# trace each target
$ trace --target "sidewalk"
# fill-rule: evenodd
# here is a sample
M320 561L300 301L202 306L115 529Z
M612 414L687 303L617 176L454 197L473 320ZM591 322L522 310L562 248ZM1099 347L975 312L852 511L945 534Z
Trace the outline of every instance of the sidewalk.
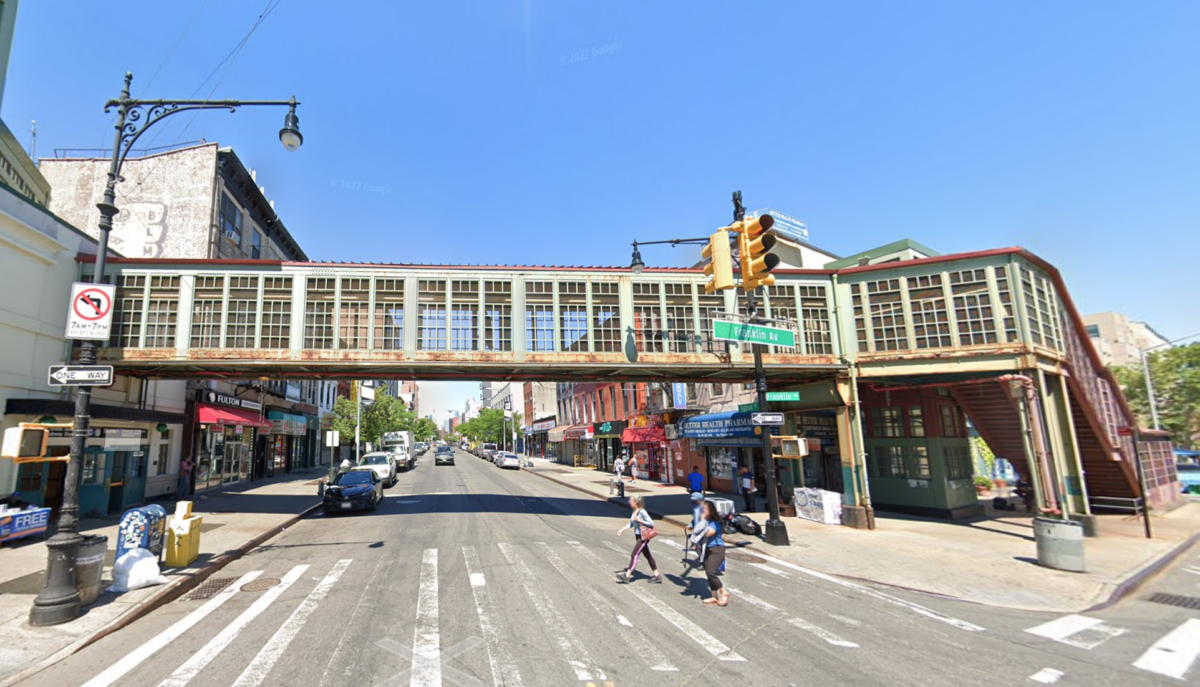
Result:
M210 496L201 494L193 497L193 514L202 515L200 558L187 568L163 568L169 584L136 590L121 595L102 592L99 600L72 622L49 627L33 627L28 624L28 613L43 583L47 558L45 543L38 539L19 540L0 547L0 638L0 687L10 685L168 602L194 588L223 565L272 536L320 504L315 481L326 474L324 466L233 486ZM103 587L109 587L119 518L83 520L80 527L83 533L107 535L109 548ZM164 501L159 504L173 514L174 501Z
M992 605L1043 611L1077 612L1106 602L1200 533L1200 502L1193 502L1171 512L1152 516L1154 540L1144 539L1141 521L1117 515L1099 516L1099 537L1085 540L1086 573L1056 571L1037 564L1032 518L1029 514L992 511L989 500L985 517L968 520L947 521L877 512L874 532L822 524L784 516L791 547L773 547L756 537L726 536L731 544L746 543L749 551L757 550L828 574ZM690 521L691 506L686 488L642 480L626 483L626 495L642 494L652 515L682 527ZM600 498L622 501L609 493L610 474L537 461L528 471ZM748 514L762 525L766 513ZM718 495L733 499L737 507L742 506L741 496Z

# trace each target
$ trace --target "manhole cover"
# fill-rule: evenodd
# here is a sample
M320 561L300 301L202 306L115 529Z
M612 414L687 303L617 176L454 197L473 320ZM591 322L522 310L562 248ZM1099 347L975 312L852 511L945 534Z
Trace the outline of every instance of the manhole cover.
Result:
M244 592L256 592L265 591L279 584L281 579L275 578L261 578L243 585L240 589Z
M754 555L732 551L727 551L726 558L739 562L754 563L765 563L767 560Z
M207 600L219 593L235 581L238 578L232 577L214 577L207 580L194 589L188 594L181 599L181 601L190 601Z
M1156 603L1196 610L1200 610L1200 598L1166 593L1154 593L1146 600Z

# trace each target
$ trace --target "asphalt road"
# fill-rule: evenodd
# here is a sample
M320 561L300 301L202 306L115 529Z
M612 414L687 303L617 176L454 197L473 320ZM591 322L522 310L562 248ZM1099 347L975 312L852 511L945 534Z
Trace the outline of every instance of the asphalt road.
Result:
M699 603L708 593L703 573L682 562L681 534L668 524L652 545L667 582L655 586L640 575L632 585L616 585L613 575L626 564L631 538L615 536L629 512L523 471L502 470L463 452L456 452L456 466L435 466L430 452L389 491L378 512L309 517L213 576L230 583L209 600L177 600L22 683L48 687L119 685L225 686L526 685L947 685L1049 684L1078 685L1172 685L1200 652L1199 611L1136 600L1103 611L1068 617L990 608L845 582L784 562L735 554L723 579L735 592L727 609ZM1182 596L1196 591L1200 562L1192 554L1156 584ZM253 583L270 579L282 582L255 592Z

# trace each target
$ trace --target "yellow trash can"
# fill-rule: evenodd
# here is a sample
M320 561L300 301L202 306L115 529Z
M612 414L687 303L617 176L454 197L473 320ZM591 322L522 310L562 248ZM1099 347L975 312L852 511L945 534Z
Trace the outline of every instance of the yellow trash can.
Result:
M191 516L191 502L179 502L173 518L167 529L167 540L165 556L165 564L169 567L186 567L196 560L199 556L202 516Z

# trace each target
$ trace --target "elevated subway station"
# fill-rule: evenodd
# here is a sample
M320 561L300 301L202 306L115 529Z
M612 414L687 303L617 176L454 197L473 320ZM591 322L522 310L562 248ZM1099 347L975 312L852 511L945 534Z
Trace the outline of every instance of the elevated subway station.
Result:
M1132 441L1117 431L1136 422L1110 374L1101 366L1057 269L1020 247L832 270L781 270L765 295L764 316L796 332L796 348L769 347L764 358L770 388L801 390L800 406L772 405L775 410L823 409L836 411L842 491L853 521L868 522L871 507L945 517L963 517L980 513L963 442L967 419L993 448L1034 481L1041 509L1087 516L1096 500L1139 498ZM110 269L118 287L113 336L99 357L125 374L170 378L202 377L487 379L664 382L747 382L753 373L750 350L712 337L712 321L745 316L745 296L736 290L706 295L700 270L596 268L455 266L117 259ZM1142 441L1149 501L1166 506L1178 497L1168 441Z

